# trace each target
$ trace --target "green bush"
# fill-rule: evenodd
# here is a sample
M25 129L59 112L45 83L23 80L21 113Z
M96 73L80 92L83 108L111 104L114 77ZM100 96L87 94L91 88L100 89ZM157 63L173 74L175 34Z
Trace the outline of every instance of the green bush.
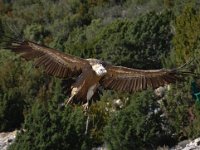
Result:
M147 69L158 68L162 67L161 61L164 56L171 53L171 57L167 57L165 64L169 64L168 66L173 67L186 61L193 56L198 60L200 47L199 40L200 31L199 28L200 24L199 19L198 1L194 0L194 5L188 5L181 11L188 0L166 0L162 1L158 0L89 0L85 1L73 0L19 0L17 1L9 0L0 1L0 40L1 46L5 33L14 37L21 35L29 39L61 50L65 52L86 58L92 57L109 61L117 65ZM199 137L200 129L199 123L200 115L200 110L199 105L194 103L191 98L190 81L187 81L180 85L174 86L165 99L167 105L163 106L164 113L166 113L167 118L161 119L158 114L148 115L149 109L157 107L157 103L154 100L151 93L146 92L132 96L120 93L116 97L111 91L107 96L101 98L102 101L91 107L89 127L87 137L83 134L85 127L85 117L79 109L74 109L70 107L65 109L58 108L58 104L62 102L65 96L61 95L60 89L58 81L50 82L53 78L42 75L40 71L32 68L31 62L27 63L11 53L0 51L0 131L5 131L20 128L25 116L26 120L23 127L25 131L19 134L15 144L10 147L14 149L60 149L64 148L73 149L90 149L92 144L96 146L103 143L104 138L112 149L128 149L151 148L157 145L162 137L172 139L171 134L175 133L176 139L191 138ZM122 109L118 111L109 119L112 110L111 106L113 98L118 98L126 100L125 97L132 99ZM198 73L199 69L199 59L191 69ZM188 112L191 107L195 117L192 122ZM162 11L165 6L172 10L170 11ZM161 124L168 130L161 130ZM51 86L56 83L57 88L55 89ZM106 124L105 135L103 133L103 129Z
M173 17L173 13L167 11L159 14L151 12L140 17L135 21L126 19L119 19L114 21L107 25L103 25L102 20L98 19L93 21L90 25L84 28L79 28L73 31L70 35L68 40L65 44L66 51L72 54L80 56L87 58L92 57L112 62L114 64L119 65L123 65L129 67L143 68L147 69L154 68L161 68L161 58L169 53L172 37L172 32L170 32L170 22Z
M85 130L85 117L80 109L75 110L72 108L66 108L63 110L59 109L55 110L51 110L51 111L46 108L44 104L38 103L33 106L32 110L26 119L24 127L25 131L18 134L17 138L14 144L9 147L9 150L16 150L20 149L27 150L39 150L37 149L46 150L53 150L57 149L62 150L70 149L74 150L83 149L90 149L89 143L87 140L87 136L84 134Z
M173 86L170 86L171 88L169 92L166 95L165 99L163 100L162 107L164 111L165 116L167 116L167 119L172 131L171 131L178 140L184 139L184 138L188 137L189 133L189 131L185 130L189 127L190 129L191 122L189 121L190 117L189 112L189 108L194 104L193 102L191 92L190 94L191 85L189 81L186 81L188 82L178 84Z
M165 137L169 136L167 132L162 129L162 124L164 120L160 117L161 113L161 111L155 112L159 107L159 106L154 96L153 97L153 92L149 91L145 92L144 92L136 94L131 97L130 98L130 105L129 105L123 109L117 112L115 112L108 122L108 124L105 128L105 141L109 148L113 150L121 149L125 150L134 149L142 149L146 148L149 149L153 149L162 142L161 140L162 136L166 136Z
M44 76L42 76L40 71L33 69L31 64L29 63L27 64L22 61L18 56L15 56L11 53L1 50L0 55L0 110L0 131L12 130L16 128L19 128L24 119L24 114L26 114L26 110L30 107L34 100L34 99L37 95L41 85L46 84L44 83L48 81L48 78L45 79Z
M172 88L168 93L166 97L165 108L168 121L174 133L177 137L177 139L181 140L187 138L195 138L199 136L199 117L200 111L198 103L195 104L195 100L192 96L191 83L193 81L198 81L199 77L200 67L199 68L200 59L199 55L200 45L199 36L200 32L199 28L200 20L200 16L199 11L194 4L187 4L183 9L180 14L176 16L174 24L174 30L176 33L173 38L173 49L171 49L170 55L164 60L165 66L170 67L179 66L184 63L189 61L189 60L193 59L192 63L186 66L190 71L197 74L196 78L192 75L187 77L190 78L182 83L172 87ZM196 84L199 86L199 83Z
M89 140L89 136L85 134L85 127L86 117L83 112L79 107L72 108L71 106L63 107L58 107L59 101L63 99L63 95L58 93L60 93L60 89L58 85L57 86L59 89L51 91L51 92L44 88L44 89L40 91L40 95L34 104L28 115L26 117L22 132L18 133L17 137L15 141L9 148L9 150L17 150L21 149L26 150L39 150L37 149L46 150L56 150L54 149L63 150L69 149L73 150L84 149L86 150L91 149L92 141Z

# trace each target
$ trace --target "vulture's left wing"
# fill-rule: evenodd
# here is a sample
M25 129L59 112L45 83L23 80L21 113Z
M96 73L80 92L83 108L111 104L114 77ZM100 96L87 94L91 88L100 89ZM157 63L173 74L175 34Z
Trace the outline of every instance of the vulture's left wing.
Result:
M17 41L12 43L6 48L8 48L15 52L21 54L19 55L27 60L34 60L34 65L37 67L42 67L45 71L47 74L62 78L69 77L76 75L76 76L80 74L83 70L85 68L89 66L89 64L87 60L74 56L70 55L54 49L43 46L30 41L26 41L20 42Z
M180 79L180 75L181 73L176 69L169 69L151 70L147 70L133 69L120 66L116 66L108 65L106 67L107 73L100 82L100 83L104 88L109 89L113 89L119 91L124 91L131 92L143 90L147 89L149 87L154 89L164 85L167 84L175 82Z

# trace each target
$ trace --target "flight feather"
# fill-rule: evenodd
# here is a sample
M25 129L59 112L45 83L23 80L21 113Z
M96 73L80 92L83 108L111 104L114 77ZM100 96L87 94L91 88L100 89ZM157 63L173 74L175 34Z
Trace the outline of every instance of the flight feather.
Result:
M102 86L106 88L107 89L113 89L119 91L124 91L131 92L144 90L148 88L152 88L154 89L160 87L158 86L163 86L167 84L176 82L176 81L180 80L180 73L178 70L174 69L162 69L150 70L134 69L121 66L107 65L106 67L107 73L102 79L100 82Z
M89 62L84 59L61 52L45 46L40 45L30 41L24 41L22 42L14 42L7 48L9 48L13 51L20 54L21 56L27 60L34 60L34 65L37 67L43 67L43 68L47 74L62 78L75 76L79 75L86 66L89 66Z

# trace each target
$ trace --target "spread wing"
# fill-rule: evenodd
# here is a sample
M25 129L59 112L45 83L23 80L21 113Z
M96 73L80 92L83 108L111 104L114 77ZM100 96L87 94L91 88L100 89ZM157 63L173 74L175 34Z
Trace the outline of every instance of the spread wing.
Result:
M150 87L154 89L164 85L167 84L175 82L180 79L180 74L178 70L176 69L172 69L148 70L133 69L119 66L115 66L109 65L105 67L107 71L107 73L104 77L100 82L103 87L107 89L113 89L119 91L123 91L132 92L137 91L144 90Z
M67 54L64 53L60 51L55 50L51 48L45 47L30 41L24 41L22 42L13 42L10 46L6 47L10 49L13 51L20 54L20 56L26 59L27 60L34 60L34 64L36 67L40 67L44 68L44 69L47 74L62 78L69 77L80 74L84 68L90 64L84 59Z

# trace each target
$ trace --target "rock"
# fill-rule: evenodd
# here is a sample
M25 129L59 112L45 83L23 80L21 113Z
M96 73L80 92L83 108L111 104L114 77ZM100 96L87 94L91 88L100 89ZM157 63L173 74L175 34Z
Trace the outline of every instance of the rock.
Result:
M200 150L200 138L198 138L192 141L188 144L186 146L183 150Z
M106 145L106 144L101 145L103 146L97 147L92 148L92 150L108 150L107 146Z
M177 143L179 144L173 148L169 149L172 150L200 150L200 138L198 138L192 141L190 140L185 140L181 142Z
M179 141L178 145L183 148L183 147L187 147L185 146L191 142L190 140L185 140L180 142Z
M18 130L14 130L16 131L8 132L4 132L0 133L0 150L6 150L9 145L13 143L13 142L16 137L16 133L17 135Z
M121 99L114 99L113 102L113 106L115 110L120 109L124 106L124 105Z
M154 90L154 92L156 96L161 98L165 95L166 91L169 91L170 89L170 85L166 85L166 86L161 87L163 86L157 88L157 89Z

